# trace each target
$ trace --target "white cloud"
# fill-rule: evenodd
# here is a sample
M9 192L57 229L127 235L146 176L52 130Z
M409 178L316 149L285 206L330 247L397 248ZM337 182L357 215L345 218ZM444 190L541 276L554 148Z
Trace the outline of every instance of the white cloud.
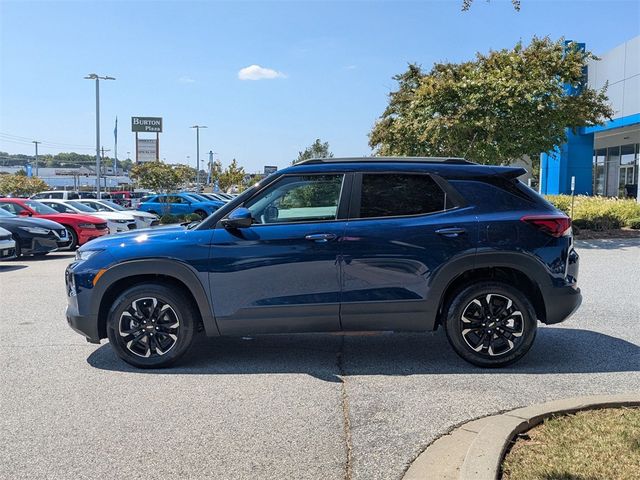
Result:
M179 83L187 84L191 83L195 83L195 80L192 78L188 76L181 76L178 80Z
M263 67L259 65L254 64L243 68L239 70L238 75L239 80L258 80L269 79L286 78L286 75L283 73L272 69Z
M353 65L348 65L344 68L347 70L353 70L357 68L357 65L355 65L351 64Z

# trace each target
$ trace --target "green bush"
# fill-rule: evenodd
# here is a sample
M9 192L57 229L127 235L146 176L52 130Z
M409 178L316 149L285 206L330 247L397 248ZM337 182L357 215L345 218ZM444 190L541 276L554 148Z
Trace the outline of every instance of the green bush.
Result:
M626 225L632 229L636 229L636 230L640 229L640 217L636 218L629 220Z
M160 223L163 224L173 224L178 223L181 221L180 217L170 214L165 214L160 217Z
M618 229L624 226L631 226L630 222L634 219L640 218L640 205L634 199L622 199L592 196L579 195L574 197L573 218L573 223L580 228L594 230L603 230ZM546 197L555 207L571 216L571 196L567 195L550 195Z
M202 218L199 214L193 213L189 214L188 214L184 217L184 221L189 222L194 222L203 220L203 216Z

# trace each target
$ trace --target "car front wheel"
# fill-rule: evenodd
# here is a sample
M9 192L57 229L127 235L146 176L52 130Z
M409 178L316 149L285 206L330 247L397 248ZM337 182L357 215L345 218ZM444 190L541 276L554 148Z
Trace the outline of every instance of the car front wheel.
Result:
M527 353L534 341L537 329L537 318L531 303L523 292L505 283L484 281L464 288L454 294L445 311L445 328L448 340L458 355L472 364L483 367L502 367L517 361Z
M163 368L171 365L180 359L188 350L193 340L199 313L180 291L162 284L148 283L135 286L126 290L117 298L109 312L107 323L107 333L110 343L120 358L137 368Z

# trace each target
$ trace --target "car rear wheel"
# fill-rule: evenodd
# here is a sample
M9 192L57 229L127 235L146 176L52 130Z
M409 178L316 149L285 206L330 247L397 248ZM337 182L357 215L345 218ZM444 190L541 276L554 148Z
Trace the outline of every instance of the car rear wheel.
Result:
M180 359L188 350L193 340L199 315L193 304L177 291L163 284L147 283L129 288L117 298L109 312L107 322L107 333L110 343L120 358L137 368L163 368L171 365Z
M65 228L69 237L71 241L68 247L67 246L68 249L73 251L74 250L78 247L78 237L73 228L68 226L65 226Z
M517 361L525 355L533 343L537 329L537 318L531 303L523 292L505 283L484 281L464 288L455 293L445 310L445 320L444 324L448 340L458 355L472 364L483 367L502 367Z

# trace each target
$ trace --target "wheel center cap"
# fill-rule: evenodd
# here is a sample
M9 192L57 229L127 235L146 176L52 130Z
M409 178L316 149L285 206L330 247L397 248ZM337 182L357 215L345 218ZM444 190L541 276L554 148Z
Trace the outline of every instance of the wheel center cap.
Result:
M152 324L150 324L145 327L145 328L150 331L154 329L154 325Z

